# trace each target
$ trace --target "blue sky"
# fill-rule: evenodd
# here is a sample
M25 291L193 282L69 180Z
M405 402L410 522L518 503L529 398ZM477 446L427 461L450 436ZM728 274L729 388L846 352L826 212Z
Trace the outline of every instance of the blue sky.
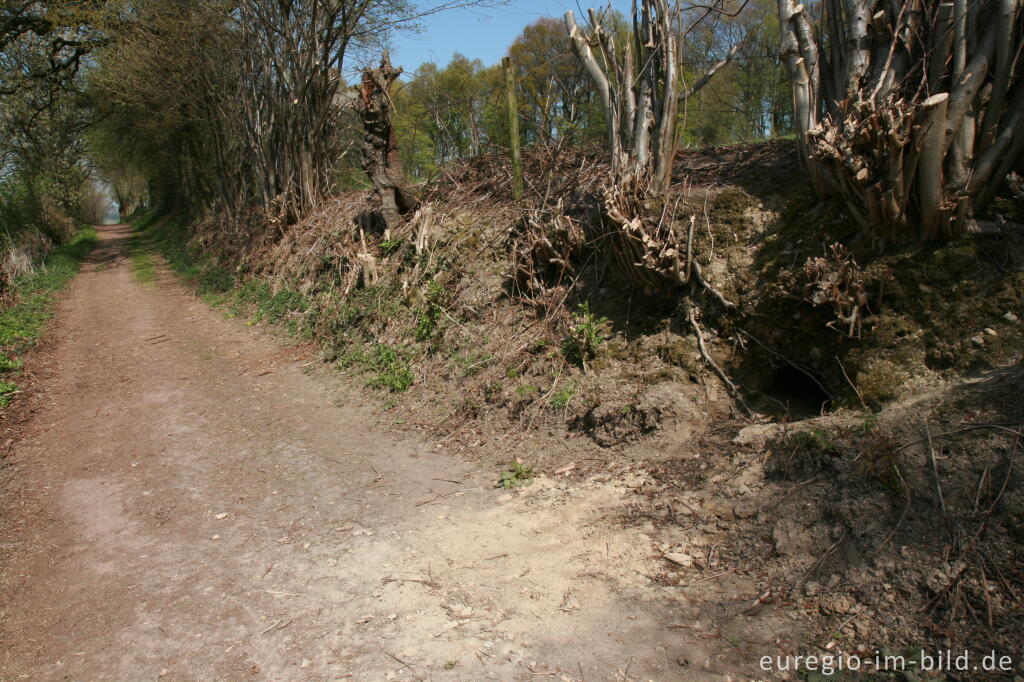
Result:
M593 1L577 0L514 0L503 6L452 10L428 17L423 22L425 30L421 33L404 33L396 36L392 53L392 63L411 72L424 62L431 61L444 66L457 51L470 58L478 58L486 65L494 64L507 54L508 48L525 27L544 15L559 18L569 9L575 10L577 17L589 7L606 7L607 0ZM628 12L630 5L629 0L617 0L611 4L621 11ZM422 2L420 7L428 7L430 3Z

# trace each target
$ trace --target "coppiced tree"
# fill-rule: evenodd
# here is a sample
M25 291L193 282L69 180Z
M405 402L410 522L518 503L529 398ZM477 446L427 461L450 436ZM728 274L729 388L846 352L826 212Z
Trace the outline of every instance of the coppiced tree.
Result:
M356 109L363 123L364 133L361 147L363 166L374 188L381 206L380 211L385 239L399 223L403 216L415 210L419 202L407 186L392 120L393 103L390 94L393 83L402 72L392 65L386 50L377 68L364 67L356 103Z
M632 42L620 51L602 24L600 16L591 9L589 33L579 28L571 11L565 14L565 25L576 54L594 83L604 105L610 173L603 190L606 215L614 228L612 253L623 276L647 290L669 286L687 285L712 292L721 303L729 305L703 278L697 262L680 256L688 251L671 220L658 219L650 209L653 200L658 201L670 185L673 163L679 140L677 133L680 108L730 61L738 49L738 44L694 81L685 85L680 75L680 43L691 30L714 12L724 12L724 5L713 6L695 14L667 0L646 0L634 5Z
M864 230L885 242L944 238L975 225L973 214L984 209L995 195L1024 146L1024 88L1019 63L1024 45L1024 29L1018 0L953 0L948 2L852 0L826 0L814 8L779 0L783 56L793 83L794 115L803 155L816 188L823 194L839 194Z

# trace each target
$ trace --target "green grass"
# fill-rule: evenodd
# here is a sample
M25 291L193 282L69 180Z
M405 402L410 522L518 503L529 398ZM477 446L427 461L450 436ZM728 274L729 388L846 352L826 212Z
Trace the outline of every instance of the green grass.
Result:
M71 241L52 250L34 273L19 278L15 283L16 303L0 311L0 372L18 372L25 362L16 356L22 354L35 345L41 335L45 324L52 316L52 310L56 295L79 272L81 263L96 244L96 232L92 227L81 228ZM0 408L10 404L12 395L19 387L11 381L3 380L0 384Z
M0 312L0 349L7 356L23 352L39 338L44 324L52 315L51 307L56 293L65 287L70 280L79 271L81 262L97 242L94 228L83 228L70 242L54 249L46 258L42 266L34 273L21 278L14 284L18 302Z
M356 369L373 375L366 383L368 387L386 389L395 393L405 392L414 382L414 375L402 349L381 344L362 347L353 347L339 359L339 365L344 368Z
M139 281L145 283L151 283L155 280L156 272L156 264L152 256L151 252L142 248L137 248L133 241L130 251L130 256L134 272Z
M201 294L227 292L235 286L234 278L229 271L213 262L207 257L187 246L187 237L184 224L168 219L158 222L156 214L146 214L134 222L134 231L130 248L137 275L145 282L151 266L155 269L154 253L161 254L174 272L191 285Z
M563 409L567 408L580 389L574 384L570 383L565 385L551 396L549 403L552 408L557 409Z
M239 278L232 270L217 263L208 256L189 246L184 224L171 219L156 220L154 215L147 214L134 223L135 229L131 244L133 264L140 281L151 281L155 272L154 254L159 253L178 276L195 289L197 294L212 307L221 308L228 318L246 314L250 325L265 321L277 324L283 324L290 333L297 336L305 332L301 324L301 316L309 307L308 299L294 289L284 288L274 293L268 284Z

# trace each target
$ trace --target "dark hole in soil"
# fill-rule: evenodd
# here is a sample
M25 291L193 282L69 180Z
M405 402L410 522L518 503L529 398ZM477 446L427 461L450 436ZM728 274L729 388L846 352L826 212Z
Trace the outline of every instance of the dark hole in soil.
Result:
M824 382L817 381L806 372L791 365L785 365L777 370L771 384L762 392L786 407L789 419L802 419L820 415L824 406L834 397L821 387ZM768 408L781 409L780 405L773 403Z

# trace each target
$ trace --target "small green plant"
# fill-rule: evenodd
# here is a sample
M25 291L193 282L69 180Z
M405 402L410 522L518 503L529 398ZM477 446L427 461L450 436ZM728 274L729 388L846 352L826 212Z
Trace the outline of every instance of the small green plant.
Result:
M395 392L404 392L413 384L414 376L410 366L397 349L384 345L378 345L368 357L370 368L377 374L367 382L367 386L374 388L383 388Z
M428 284L425 296L425 305L417 313L416 318L415 337L417 341L422 342L428 341L434 337L438 330L438 323L443 311L440 301L444 292L443 286L438 281L432 281Z
M4 354L0 353L0 372L4 372L18 370L22 368L24 361L20 359L13 359Z
M397 237L391 239L383 240L380 244L381 251L384 256L388 256L400 250L405 243L405 238L401 237Z
M539 392L540 391L539 387L531 385L525 385L525 384L517 387L515 391L517 397L524 398L530 396Z
M453 670L457 667L458 663L457 661L453 660L449 660L444 664L444 668L447 670Z
M19 389L17 385L11 382L5 381L0 381L0 408L5 408L12 402L12 395L16 393Z
M578 306L578 311L573 317L573 322L563 346L563 351L567 360L571 363L581 367L586 371L587 363L596 357L598 347L607 339L604 328L608 321L605 317L598 318L590 311L589 303L585 302Z
M561 410L567 408L579 391L578 387L574 384L570 383L565 385L551 396L549 403L552 408Z
M509 468L502 472L496 486L502 488L506 489L531 485L534 475L533 469L517 460L509 463Z

